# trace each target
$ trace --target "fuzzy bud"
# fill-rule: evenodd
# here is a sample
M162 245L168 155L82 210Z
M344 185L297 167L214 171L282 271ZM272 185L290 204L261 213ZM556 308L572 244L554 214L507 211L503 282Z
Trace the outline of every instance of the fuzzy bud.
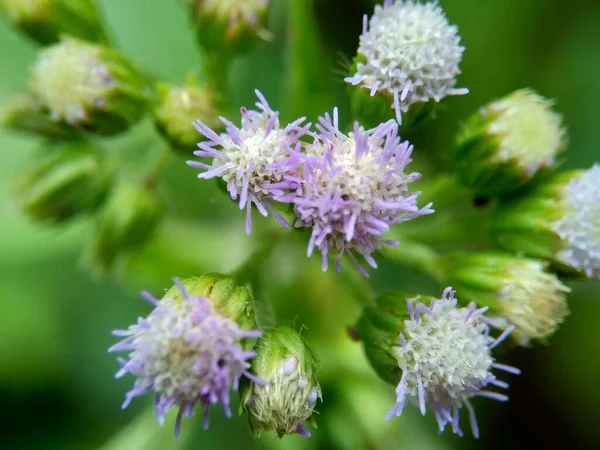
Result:
M41 44L50 44L59 40L60 35L65 34L81 39L91 41L101 41L106 40L96 9L92 0L0 0L0 8L11 22L27 35Z
M91 242L87 252L87 264L93 271L103 274L128 253L144 245L151 236L163 215L163 205L160 199L153 190L144 186L131 183L123 183L115 188L107 202L97 221Z
M482 107L468 119L462 128L453 151L454 164L464 184L481 196L490 196L510 193L530 181L538 172L552 170L558 165L557 157L566 147L567 139L561 116L551 109L553 102L542 97L527 89L522 89Z
M270 35L265 29L267 16L271 0L187 0L192 20L196 28L200 44L210 52L217 51L231 55L245 52L260 38L267 39Z
M198 139L197 133L191 125L195 120L200 120L218 133L225 127L219 119L219 103L216 92L205 84L200 86L191 79L188 83L182 86L166 83L158 83L157 88L157 99L153 110L156 127L170 143L173 149L185 154L190 154L196 146Z
M55 222L59 222L67 220L78 214L95 210L101 203L105 197L111 182L111 173L102 154L92 147L81 143L65 145L52 151L43 157L17 181L16 190L17 202L26 214L37 220Z
M276 431L279 437L289 434L296 433L309 437L310 433L304 427L304 422L309 420L312 424L311 416L317 400L321 398L321 389L316 377L317 363L311 351L299 334L290 327L279 327L268 331L260 339L255 349L256 356L252 363L253 372L262 379L266 380L268 384L247 383L242 390L242 408L249 418L250 425L257 437L263 432Z
M558 174L538 185L520 197L504 202L498 210L493 222L495 242L499 247L531 257L551 261L555 269L566 275L574 275L596 278L600 278L600 224L598 220L600 213L600 165L596 165L589 169Z
M52 120L65 123L75 128L104 135L111 135L123 131L136 122L142 115L145 103L145 87L140 76L120 53L112 49L91 44L71 38L65 38L59 43L41 50L33 67L30 85L33 92L45 106Z
M534 341L546 341L558 328L568 314L567 295L570 289L560 282L556 275L546 271L548 264L537 260L522 258L502 253L478 253L455 257L453 267L448 276L449 282L460 291L462 302L476 301L480 305L490 307L488 315L495 326L503 328L513 325L515 330L510 335L520 346L529 346Z
M200 405L204 410L204 429L208 427L209 411L212 406L221 403L227 416L231 417L230 402L230 391L238 390L240 378L244 376L259 384L266 382L250 374L250 361L256 354L248 350L262 333L257 330L251 296L247 289L236 285L233 279L210 273L199 278L192 278L182 281L175 279L175 286L166 293L161 301L144 291L143 296L155 308L150 314L125 330L116 330L113 334L124 339L108 351L129 351L128 359L119 358L121 368L117 374L117 378L129 373L137 377L133 389L127 393L123 408L127 407L133 398L152 391L155 396L155 408L159 424L163 425L166 413L172 408L177 406L178 412L175 424L175 435L179 434L182 417L194 415L195 406Z
M401 415L407 401L418 407L424 416L428 405L433 410L441 433L449 423L454 434L463 435L459 423L459 409L465 406L469 412L470 425L474 436L479 437L479 430L470 399L479 396L504 401L508 399L506 395L484 390L488 385L507 389L508 384L497 379L490 371L496 369L516 374L520 373L519 369L495 363L490 351L509 334L512 328L507 329L496 339L489 335L489 320L483 315L488 308L477 309L474 303L462 308L457 305L457 301L451 288L447 288L440 299L396 292L382 296L371 306L367 306L357 326L357 330L364 344L367 357L381 378L396 386L397 402L387 415L387 419Z

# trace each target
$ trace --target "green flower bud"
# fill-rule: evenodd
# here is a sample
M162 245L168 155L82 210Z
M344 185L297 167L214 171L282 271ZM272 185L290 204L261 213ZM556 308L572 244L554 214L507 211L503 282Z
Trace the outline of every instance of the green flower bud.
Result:
M309 432L303 426L304 421L310 421L317 399L321 398L321 387L316 379L317 365L315 357L300 335L291 327L279 327L265 332L255 347L256 355L252 363L252 371L258 377L269 382L265 385L249 382L241 388L242 410L247 414L253 432L258 436L263 432L276 431L279 437L294 433L310 436Z
M247 288L239 285L233 278L214 273L210 273L197 277L193 277L183 280L183 285L188 295L208 298L215 312L236 322L241 329L246 330L253 330L258 328L257 326L253 299ZM183 301L181 290L174 286L165 293L164 298L172 298L176 302ZM250 340L245 348L250 349L255 345L255 340Z
M148 241L163 215L163 204L154 191L144 186L136 184L124 183L117 187L108 200L104 210L98 218L92 240L88 250L87 261L89 267L100 274L104 274L117 262L128 253L142 246Z
M59 43L41 50L32 69L31 88L48 110L52 120L66 123L76 128L104 135L116 134L126 129L140 118L143 112L145 103L145 87L141 78L124 57L114 50L70 38L65 38Z
M11 22L32 38L42 44L48 44L58 41L61 34L67 34L77 38L92 41L104 41L105 37L96 9L92 0L0 0L0 7Z
M51 120L39 100L30 95L23 94L15 96L5 103L0 110L0 126L9 130L41 136L53 141L72 139L78 137L73 129L65 125Z
M209 51L216 50L232 55L245 52L260 38L267 38L270 34L264 29L271 0L188 0L188 5L193 22L196 28L200 44Z
M600 278L600 228L598 224L600 197L599 178L600 166L595 166L585 171L573 171L556 175L535 187L523 195L500 204L493 221L493 236L498 247L527 256L551 261L555 270L570 276L586 276L590 278Z
M488 316L499 328L515 327L510 336L521 346L529 346L532 341L544 341L556 331L568 313L566 294L571 290L560 282L555 275L546 271L548 264L538 260L522 258L512 255L496 253L482 253L478 254L462 255L456 257L448 278L449 283L460 292L460 299L464 302L476 301L479 306L489 306Z
M198 85L191 78L186 85L180 86L167 83L158 83L157 88L157 99L153 110L155 122L158 129L171 144L174 150L189 154L195 149L200 139L198 132L192 126L192 122L198 119L218 133L224 126L218 117L219 101L215 92L207 85Z
M66 145L47 154L19 179L16 186L17 202L25 213L38 220L55 222L64 221L80 213L92 211L98 207L104 199L110 185L111 175L104 158L96 149L88 145L79 143Z
M491 196L510 193L530 181L537 173L554 169L558 165L557 156L566 148L567 138L560 114L552 111L553 102L542 97L527 88L512 93L483 107L469 118L462 128L453 151L453 160L462 182L477 194L483 196Z

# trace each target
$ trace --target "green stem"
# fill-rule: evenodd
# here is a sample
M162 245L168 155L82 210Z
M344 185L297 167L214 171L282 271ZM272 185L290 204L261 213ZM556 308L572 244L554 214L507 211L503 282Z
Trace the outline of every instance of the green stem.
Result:
M265 266L276 248L279 241L278 237L275 233L271 233L263 245L256 249L247 259L247 260L230 274L238 283L248 286L252 293L254 300L255 311L257 322L260 328L268 328L276 326L276 319L274 310L271 302L268 298L263 286L263 274Z
M171 150L166 146L159 151L158 155L152 163L146 174L143 179L143 184L150 188L155 186L166 167L170 162L173 155Z
M233 55L216 52L205 52L203 62L203 67L206 80L211 88L218 93L219 103L219 111L228 111L230 107L230 101L231 95L229 83L229 76L231 64L233 60Z
M395 236L400 242L400 246L395 247L387 246L381 250L383 256L392 261L398 262L407 268L426 275L440 283L443 283L445 279L445 262L443 256L430 247L421 243L413 241L404 237L400 236L396 233Z

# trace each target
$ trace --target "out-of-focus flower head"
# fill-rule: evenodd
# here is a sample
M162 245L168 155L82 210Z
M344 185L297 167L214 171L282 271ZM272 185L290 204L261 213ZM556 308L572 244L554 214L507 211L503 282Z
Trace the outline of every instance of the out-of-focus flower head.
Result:
M197 161L188 161L188 165L204 170L197 176L202 179L221 178L225 183L232 200L239 200L239 209L246 209L246 232L250 234L252 227L251 211L253 204L264 217L270 212L285 226L290 226L272 207L274 197L283 194L284 190L294 186L283 177L299 163L298 155L301 144L299 140L308 130L310 124L302 125L303 117L282 128L279 123L278 112L272 110L260 91L255 91L260 101L256 103L259 111L241 108L241 127L239 128L226 119L220 118L226 127L226 133L218 134L198 119L194 124L195 128L209 140L198 143L199 150L194 152L195 156L212 158L211 164Z
M61 42L41 50L33 67L30 84L33 92L48 109L51 119L60 122L64 122L74 127L101 134L110 135L123 131L138 120L143 113L146 90L141 78L124 57L114 50L101 46L91 44L71 38L64 38Z
M143 296L155 308L150 314L125 330L117 330L112 334L125 338L108 351L130 351L128 358L119 358L121 368L116 375L117 379L129 372L136 377L134 388L127 393L123 408L127 407L133 398L152 391L155 395L155 405L158 421L162 425L165 416L172 407L178 407L178 413L175 426L175 435L179 434L182 416L192 416L196 405L204 407L204 428L208 428L209 408L220 403L223 407L227 416L231 416L229 391L238 389L240 379L243 375L258 384L266 383L249 372L251 360L256 352L247 350L248 343L261 335L262 331L244 328L250 323L241 324L217 306L223 302L236 305L241 316L247 316L249 308L249 294L245 289L234 287L231 279L191 278L183 282L175 278L175 288L167 292L161 301L144 291Z
M449 23L437 2L421 3L410 0L385 0L383 5L376 5L374 15L369 19L365 16L363 22L363 29L355 62L355 73L345 79L348 82L369 90L372 97L379 93L389 99L395 111L398 122L402 123L402 114L406 113L415 105L423 106L432 102L437 103L447 96L467 94L468 90L463 88L455 88L456 78L460 72L459 66L464 48L459 43L460 39L457 27Z
M371 267L376 268L376 263L372 255L381 244L397 245L397 242L383 239L382 235L393 225L433 212L430 204L421 209L417 205L418 192L409 192L408 185L421 177L418 173L405 173L406 166L411 162L412 145L399 139L397 122L391 120L371 130L365 130L356 122L352 131L347 135L339 130L337 107L333 113L333 120L329 113L319 119L313 143L305 146L305 153L295 155L304 161L296 173L286 176L287 182L295 186L295 190L276 199L292 203L297 217L296 227L311 228L311 235L308 247L308 257L316 247L322 252L322 268L327 271L329 254L338 255L334 263L339 271L341 256L348 254L362 273L368 275L354 255L360 253Z
M546 271L548 263L537 260L499 253L479 253L456 256L447 280L460 292L462 301L477 301L478 305L489 307L489 322L500 328L515 326L511 336L520 346L529 346L534 341L545 341L556 331L568 313L568 308L566 296L570 290L553 274Z
M504 202L499 209L493 223L496 243L502 248L533 257L552 261L556 269L569 275L577 274L591 278L600 278L600 191L600 165L595 164L591 169L558 174L538 185L520 197Z
M197 133L191 125L193 121L198 119L218 133L222 130L224 124L218 119L219 113L218 94L207 84L198 84L191 77L185 85L176 85L162 82L157 84L157 100L154 106L153 111L157 128L167 139L176 151L188 153L197 144Z
M482 107L468 119L462 128L453 151L454 164L463 183L480 196L510 193L527 183L539 172L554 169L558 165L557 157L566 147L567 136L561 115L551 110L553 102L540 96L528 89L522 89Z

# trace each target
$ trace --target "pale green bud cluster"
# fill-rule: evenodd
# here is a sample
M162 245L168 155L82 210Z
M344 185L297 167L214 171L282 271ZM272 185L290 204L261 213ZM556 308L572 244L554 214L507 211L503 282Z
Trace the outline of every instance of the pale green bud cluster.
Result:
M566 149L567 137L561 116L552 110L553 102L542 97L528 89L522 89L482 107L469 118L463 126L453 150L454 165L463 183L478 195L487 196L506 194L516 190L534 178L539 172L554 169L558 163L557 156Z
M252 364L253 373L268 382L265 386L250 382L242 389L242 407L248 416L252 428L257 436L264 432L274 431L281 437L287 434L295 433L310 435L303 427L303 423L310 420L317 400L321 398L321 389L316 377L317 363L311 351L297 331L289 327L279 327L265 332L255 347L256 356Z
M461 293L461 301L466 302L474 301L481 306L489 306L488 316L499 328L515 327L510 336L521 346L529 346L534 341L545 341L557 330L568 314L567 295L570 291L555 275L547 271L548 264L541 261L500 253L479 253L457 256L448 277L448 282Z

